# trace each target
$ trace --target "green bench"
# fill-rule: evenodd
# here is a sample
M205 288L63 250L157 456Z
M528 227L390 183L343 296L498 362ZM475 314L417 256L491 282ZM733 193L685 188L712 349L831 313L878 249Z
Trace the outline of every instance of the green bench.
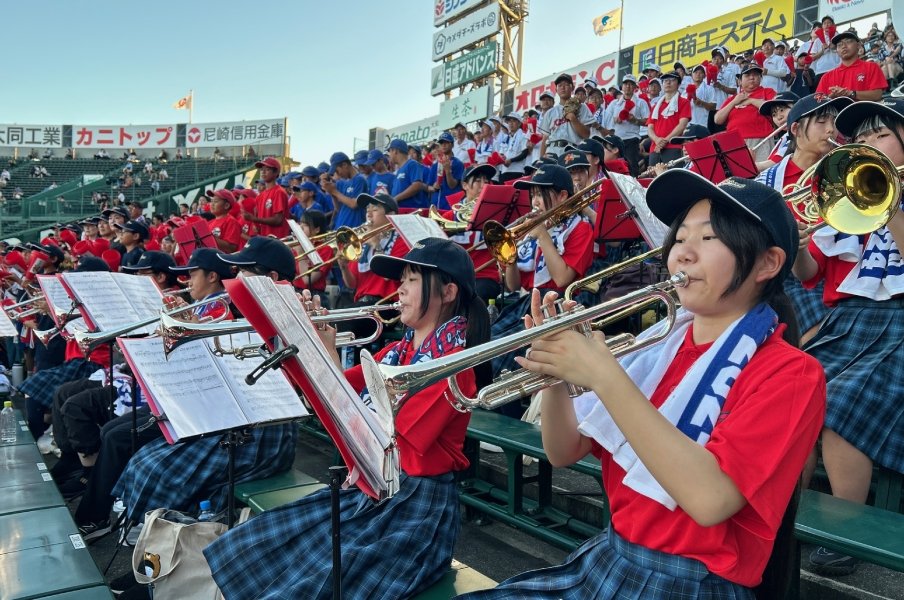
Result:
M444 575L442 579L427 589L413 596L413 600L446 600L468 592L494 588L497 582L462 563L453 559L450 570Z
M812 490L805 490L802 494L795 524L795 536L801 541L827 547L841 553L897 571L904 572L904 514L871 506L851 502Z
M473 442L468 444L468 453L471 467L462 480L460 486L460 497L463 504L531 534L543 540L571 551L602 530L599 526L583 521L552 505L552 469L543 447L540 429L535 425L488 411L474 410L471 417L466 436ZM479 441L500 446L505 454L507 469L507 488L503 489L479 477L477 467L479 463ZM586 458L567 468L593 477L599 486L604 503L602 522L609 522L608 503L602 487L600 462L594 458ZM538 471L536 475L525 475L523 459L525 455L538 459ZM534 483L538 486L537 500L525 496L525 486Z

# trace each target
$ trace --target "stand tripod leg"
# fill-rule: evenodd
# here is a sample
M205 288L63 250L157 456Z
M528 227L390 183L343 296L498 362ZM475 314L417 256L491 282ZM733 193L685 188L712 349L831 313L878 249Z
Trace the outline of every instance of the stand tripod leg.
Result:
M341 551L340 528L340 491L342 482L345 477L346 468L343 466L334 466L329 468L330 478L331 506L331 517L332 557L333 565L332 569L333 599L338 600L342 599L341 582Z
M237 443L236 435L234 431L230 431L227 435L228 469L228 486L227 509L227 526L230 530L234 526L235 520L235 502L234 498L235 486L235 447Z

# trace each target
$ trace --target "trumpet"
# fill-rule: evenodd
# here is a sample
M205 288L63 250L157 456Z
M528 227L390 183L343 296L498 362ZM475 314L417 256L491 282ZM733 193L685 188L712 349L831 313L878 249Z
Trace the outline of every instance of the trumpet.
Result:
M230 311L228 294L223 293L217 296L179 307L168 312L164 311L160 314L107 331L94 332L80 331L75 332L73 338L84 353L88 354L95 348L103 343L110 342L135 330L169 319L181 323L175 319L175 315L185 312L190 311L215 303L223 304L225 310L223 315L214 319L214 322L222 320Z
M444 218L435 206L431 206L428 213L428 218L434 221L442 228L444 232L455 234L465 232L469 226L467 220L462 221Z
M36 302L41 301L45 299L43 294L38 294L20 302L4 307L4 309L10 319L21 319L32 316L43 311L35 307L25 308ZM20 308L24 308L24 310L20 311L16 311Z
M489 248L498 261L507 264L513 264L517 256L517 245L532 229L545 222L547 227L551 227L582 211L592 205L598 198L600 194L600 181L594 181L565 200L557 206L542 212L535 210L527 213L507 227L497 221L491 220L487 221L483 228L483 235Z
M387 223L378 227L364 229L365 225L355 229L347 227L340 227L336 232L335 240L333 244L336 248L336 254L331 258L315 266L296 276L296 279L306 276L342 258L350 262L358 261L363 252L363 243L387 231L393 227L392 223ZM296 257L296 261L310 254L312 250Z
M164 351L166 356L185 343L202 339L250 332L255 330L246 319L219 322L195 323L180 321L165 313L161 318L160 332L163 339ZM378 340L383 330L383 323L378 316L379 311L400 309L401 303L384 305L373 305L332 311L328 314L312 315L310 320L318 327L338 322L362 319L371 319L376 325L375 333L364 338L355 338L354 332L339 332L336 336L336 348L368 344ZM231 354L241 358L260 355L250 347L246 346L229 350L216 341L214 351L220 355Z
M642 340L637 340L628 333L606 340L615 357L619 357L662 341L674 327L677 305L672 293L675 288L686 286L689 280L685 273L679 272L666 281L652 285L601 304L587 308L580 306L549 316L541 325L433 360L406 366L390 366L377 363L369 353L362 351L361 360L370 393L385 395L383 399L390 403L396 413L412 395L446 378L454 399L448 400L456 410L465 411L477 408L493 409L561 382L553 377L535 374L523 369L504 374L479 391L475 398L469 398L459 389L454 374L531 344L535 340L555 332L574 329L588 336L592 329L598 329L637 311L644 310L654 301L662 301L667 309L666 324L662 330ZM574 386L569 386L569 395L576 396L584 391Z
M616 264L610 266L600 271L573 282L566 288L564 298L571 301L578 291L585 289L589 289L595 293L599 290L599 283L626 269L641 263L649 259L660 255L662 251L662 247L660 246Z

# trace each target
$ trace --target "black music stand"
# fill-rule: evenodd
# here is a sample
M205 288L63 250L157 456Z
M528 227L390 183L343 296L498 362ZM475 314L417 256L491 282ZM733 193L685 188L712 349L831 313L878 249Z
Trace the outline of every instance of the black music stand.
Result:
M746 178L754 178L758 173L753 157L744 140L736 131L726 131L694 142L686 143L684 147L697 172L710 181L716 184L732 176Z

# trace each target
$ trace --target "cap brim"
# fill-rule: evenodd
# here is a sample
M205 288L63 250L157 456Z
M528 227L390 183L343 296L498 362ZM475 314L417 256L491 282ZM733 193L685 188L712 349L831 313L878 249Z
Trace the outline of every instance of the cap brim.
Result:
M370 270L377 275L383 277L394 280L400 280L405 266L414 265L436 269L440 269L439 265L410 260L398 257L383 254L372 257L370 264Z
M238 266L256 265L258 261L250 259L240 251L232 254L217 253L217 257L225 263Z
M835 126L838 131L847 137L852 137L857 125L870 116L875 115L880 115L893 117L900 120L904 118L901 114L880 102L868 101L859 101L850 103L837 114L835 121Z
M168 266L169 271L174 272L186 272L198 269L203 267L195 266L184 266Z
M654 179L647 190L646 197L648 206L655 216L667 226L671 226L675 219L700 200L707 199L713 202L719 202L737 206L760 222L761 218L720 188L700 175L686 169L673 169L666 171Z
M530 181L531 180L520 180L522 181L517 181L512 185L517 189L528 189L531 187L554 187L552 182L547 183Z

